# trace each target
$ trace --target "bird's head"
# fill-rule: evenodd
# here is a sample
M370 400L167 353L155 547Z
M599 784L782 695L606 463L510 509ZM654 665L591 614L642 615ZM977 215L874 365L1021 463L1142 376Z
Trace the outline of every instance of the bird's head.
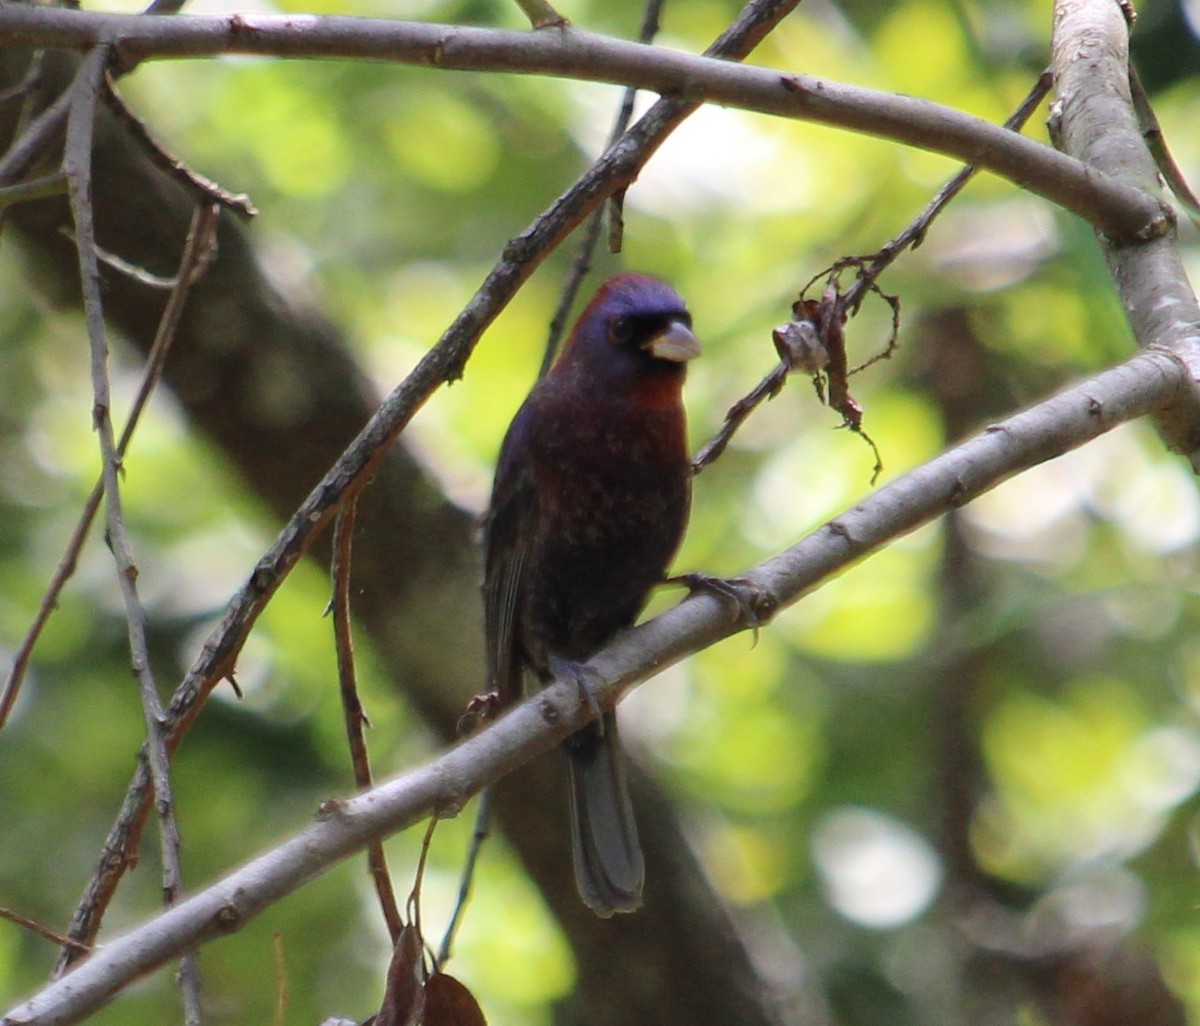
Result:
M592 385L621 389L678 395L687 361L700 354L700 346L691 330L691 317L682 298L669 285L646 275L627 273L608 280L582 314L561 356L561 372L575 371L584 374Z

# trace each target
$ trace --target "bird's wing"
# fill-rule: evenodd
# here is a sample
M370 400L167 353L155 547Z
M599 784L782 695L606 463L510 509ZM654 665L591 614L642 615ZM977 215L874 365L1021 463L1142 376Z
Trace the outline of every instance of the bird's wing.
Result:
M515 419L501 451L491 502L484 524L485 567L483 591L489 683L506 707L521 696L523 656L518 630L529 544L535 533L538 505L534 475L527 456L529 428L520 411Z

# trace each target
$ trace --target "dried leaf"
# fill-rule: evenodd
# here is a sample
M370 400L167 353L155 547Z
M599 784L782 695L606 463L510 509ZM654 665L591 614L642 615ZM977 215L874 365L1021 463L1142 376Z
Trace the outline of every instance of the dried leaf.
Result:
M422 1022L426 997L424 985L423 940L416 926L410 924L403 927L387 971L385 995L379 1011L375 1018L374 1026L417 1026Z
M809 374L816 374L827 368L830 356L821 341L815 324L807 318L803 320L794 320L773 330L773 338L776 350L782 362L786 364L790 371L799 370Z
M468 988L454 977L444 973L436 973L427 980L425 1011L421 1026L486 1026L486 1020L476 1000Z

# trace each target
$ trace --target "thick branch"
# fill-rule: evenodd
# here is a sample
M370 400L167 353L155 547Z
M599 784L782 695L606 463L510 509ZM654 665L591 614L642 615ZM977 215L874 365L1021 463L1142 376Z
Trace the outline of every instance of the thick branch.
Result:
M590 707L579 700L576 681L562 682L531 698L492 727L423 767L353 799L326 802L318 823L151 922L104 947L63 980L49 986L2 1019L0 1026L70 1024L101 1006L130 981L203 942L240 928L253 916L377 838L410 825L431 814L453 815L477 790L554 745L588 721ZM1151 413L1174 401L1189 378L1180 362L1165 352L1151 350L1002 422L890 484L745 576L786 606L871 551L980 494L1015 473L1081 445L1126 420ZM722 600L701 593L646 624L624 634L594 658L587 678L599 703L609 707L621 692L691 653L739 630Z
M1111 0L1058 0L1055 7L1054 70L1058 95L1053 118L1056 138L1065 150L1114 181L1142 190L1155 190L1157 181L1156 167L1142 135L1129 90L1128 30L1119 6ZM1126 316L1139 346L1164 345L1190 363L1193 389L1157 421L1171 448L1188 456L1200 471L1200 392L1195 383L1199 377L1200 309L1184 269L1173 231L1137 247L1123 247L1110 239L1100 238Z
M948 155L998 174L1070 210L1110 236L1125 240L1150 238L1164 230L1168 222L1157 200L1146 192L1099 174L1076 160L975 117L930 102L776 70L754 67L608 38L565 25L526 32L341 17L251 16L147 18L5 4L0 5L0 45L31 47L83 47L109 42L128 62L157 57L195 57L234 53L287 57L376 59L458 70L543 74L634 86L690 102L709 101L743 109L818 122L872 134Z

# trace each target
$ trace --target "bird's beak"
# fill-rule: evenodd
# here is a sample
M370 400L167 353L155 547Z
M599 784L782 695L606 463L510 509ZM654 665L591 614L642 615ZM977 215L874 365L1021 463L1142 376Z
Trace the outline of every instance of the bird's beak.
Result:
M683 363L700 355L701 350L700 344L688 327L680 321L671 321L664 330L655 334L642 344L642 348L656 358Z

